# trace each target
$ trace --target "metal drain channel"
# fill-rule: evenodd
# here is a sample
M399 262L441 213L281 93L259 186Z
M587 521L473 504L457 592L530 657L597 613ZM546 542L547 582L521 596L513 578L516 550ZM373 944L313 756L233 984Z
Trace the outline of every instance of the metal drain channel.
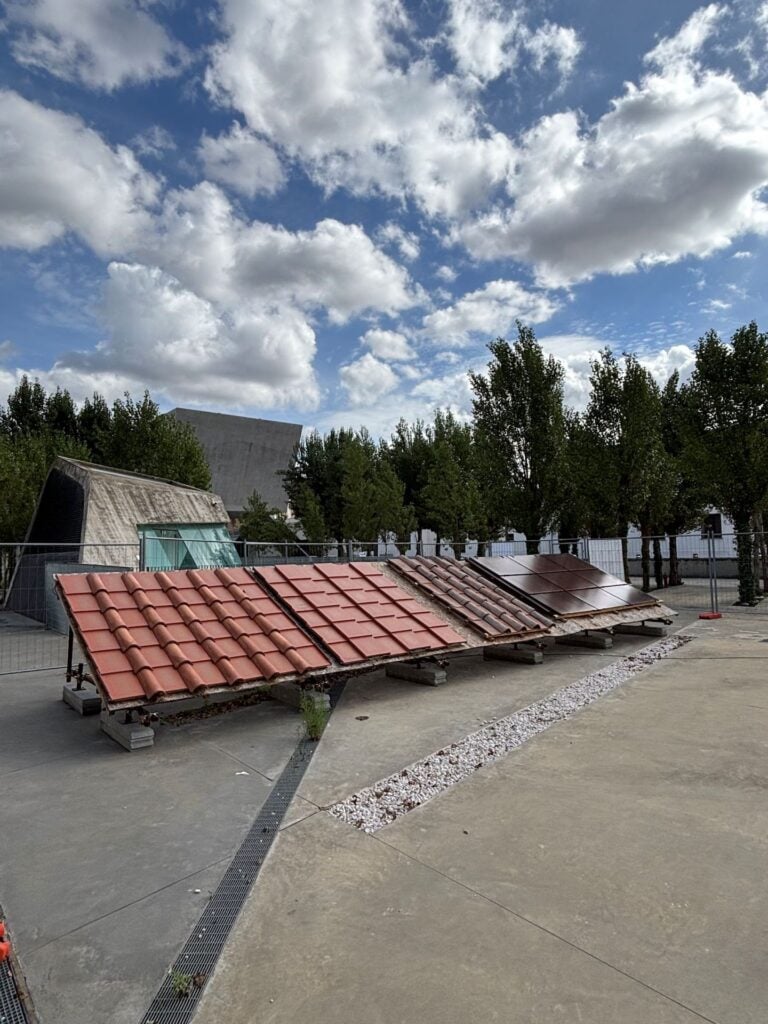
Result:
M12 965L12 959L0 963L0 1023L5 1024L28 1024L29 1020L20 997ZM0 920L5 920L5 914L0 906Z
M229 934L256 879L266 856L277 834L287 809L318 746L317 742L302 738L258 814L251 828L194 928L185 946L165 977L140 1024L187 1024L191 1020L203 989L215 966ZM172 975L174 971L191 979L188 995L180 997L174 992ZM331 708L335 706L343 690L343 683L336 683L331 690ZM8 1018L9 1024L16 1024L17 1018ZM27 1024L23 1017L17 1019L23 1024Z

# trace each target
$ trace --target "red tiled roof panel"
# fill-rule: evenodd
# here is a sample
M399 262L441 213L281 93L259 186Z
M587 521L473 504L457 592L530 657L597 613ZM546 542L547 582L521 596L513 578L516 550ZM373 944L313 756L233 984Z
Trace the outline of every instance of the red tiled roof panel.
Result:
M258 682L330 667L330 659L246 570L237 568L164 572L96 573L58 576L57 583L71 619L109 703L145 700L202 692L209 687Z
M513 593L520 594L546 612L565 617L575 617L642 606L651 606L658 603L655 598L569 554L546 555L478 557L470 560L487 577L497 580Z
M360 562L338 564L286 565L254 568L253 572L273 589L290 608L320 639L341 664L354 664L373 658L400 657L420 651L434 651L465 643L463 639L448 623L432 613L382 572L378 565Z
M404 556L389 561L388 566L437 603L451 612L484 637L495 638L545 633L553 624L552 619L535 610L480 574L466 562L440 557Z

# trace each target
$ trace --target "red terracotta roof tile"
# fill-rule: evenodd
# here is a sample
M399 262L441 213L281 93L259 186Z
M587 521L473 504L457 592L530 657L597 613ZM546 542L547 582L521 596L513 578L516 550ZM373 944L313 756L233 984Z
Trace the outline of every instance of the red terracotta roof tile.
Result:
M395 558L387 564L421 591L487 638L495 638L545 633L554 624L550 618L536 611L475 571L467 563L448 558L416 556Z
M207 687L264 681L330 667L330 660L245 569L227 569L162 572L96 573L58 576L58 587L83 646L110 704L203 692Z
M463 643L462 637L436 616L426 620L422 617L429 612L373 564L352 562L341 564L285 565L255 568L253 572L270 586L274 591L315 633L327 646L341 664L353 664L372 658L399 657L420 651L438 650Z

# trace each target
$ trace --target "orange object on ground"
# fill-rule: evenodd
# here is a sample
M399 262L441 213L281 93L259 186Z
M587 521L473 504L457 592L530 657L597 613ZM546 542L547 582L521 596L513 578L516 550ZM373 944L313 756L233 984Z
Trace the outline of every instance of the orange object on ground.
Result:
M4 941L0 941L0 962L4 962L8 958L10 954L10 943L6 940L2 940Z
M698 618L704 620L709 620L718 619L722 618L722 614L719 612L703 612L698 615Z

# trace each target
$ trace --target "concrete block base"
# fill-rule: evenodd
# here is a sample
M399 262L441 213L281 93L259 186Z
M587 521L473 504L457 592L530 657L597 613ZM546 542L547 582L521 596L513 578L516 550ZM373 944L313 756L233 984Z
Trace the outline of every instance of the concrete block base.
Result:
M447 678L446 670L437 665L426 663L401 662L385 666L385 675L391 678L397 678L432 686L437 686L446 682Z
M614 633L654 637L666 637L668 634L668 628L664 625L660 623L652 623L638 622L636 623L626 623L613 627Z
M330 698L329 694L311 690L305 690L294 682L278 682L272 684L267 692L270 697L295 709L300 709L303 698L309 698L315 704L330 710Z
M75 683L64 683L61 699L81 715L99 714L101 710L101 698L96 690L84 687L78 690Z
M500 660L530 664L542 664L544 659L542 651L532 647L520 647L513 645L498 645L483 648L483 660Z
M119 712L111 715L105 711L101 711L101 728L107 735L129 751L153 746L155 735L153 729L135 722L127 723L123 721L124 713Z
M559 637L555 640L558 644L591 648L598 649L610 649L613 645L613 640L611 636L605 633L599 632L585 632Z

